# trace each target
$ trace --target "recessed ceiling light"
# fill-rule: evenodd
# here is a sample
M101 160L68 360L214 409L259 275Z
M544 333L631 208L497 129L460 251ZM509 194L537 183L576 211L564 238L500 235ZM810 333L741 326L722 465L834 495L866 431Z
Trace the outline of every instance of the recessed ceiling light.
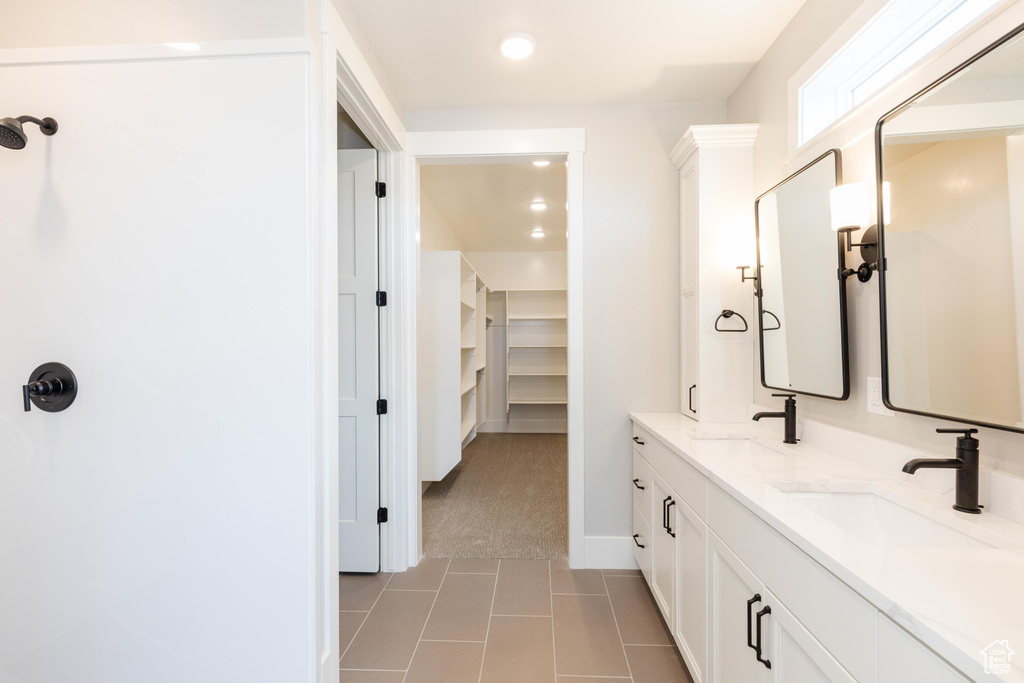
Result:
M531 234L532 237L537 238L542 238L546 235L545 234L542 230L537 230L535 229Z
M546 203L540 201L536 201L530 204L530 209L537 211L544 211L547 207Z
M535 45L535 41L533 37L525 33L511 33L506 35L500 40L499 45L501 52L508 58L518 60L529 56L533 52Z
M545 160L538 160L532 162L534 166L540 167L544 167L549 165L551 161Z

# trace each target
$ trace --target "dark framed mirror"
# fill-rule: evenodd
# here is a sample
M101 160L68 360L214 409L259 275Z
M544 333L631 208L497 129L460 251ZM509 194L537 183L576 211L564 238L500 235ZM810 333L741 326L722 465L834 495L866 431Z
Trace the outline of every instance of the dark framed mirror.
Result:
M879 119L875 131L878 203L879 279L883 401L893 410L1024 433L1024 35L1022 24Z
M755 224L757 251L756 288L758 308L761 384L767 388L837 400L847 400L850 391L846 287L846 280L837 276L845 266L843 237L831 229L830 193L842 180L840 150L828 151L757 198L755 202Z

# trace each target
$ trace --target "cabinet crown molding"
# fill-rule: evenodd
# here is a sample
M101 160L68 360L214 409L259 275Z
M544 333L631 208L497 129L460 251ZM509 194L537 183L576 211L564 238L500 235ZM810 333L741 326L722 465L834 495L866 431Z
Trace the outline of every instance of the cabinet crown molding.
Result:
M720 124L716 125L691 125L670 154L670 159L677 168L681 168L690 156L702 147L715 147L752 145L756 139L759 124Z

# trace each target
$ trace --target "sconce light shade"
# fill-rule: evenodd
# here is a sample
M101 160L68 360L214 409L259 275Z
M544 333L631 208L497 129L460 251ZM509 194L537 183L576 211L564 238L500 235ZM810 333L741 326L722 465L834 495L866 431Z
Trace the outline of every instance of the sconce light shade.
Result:
M850 183L838 186L831 190L830 198L831 210L831 228L835 231L839 231L845 228L862 228L870 224L868 187L866 183Z

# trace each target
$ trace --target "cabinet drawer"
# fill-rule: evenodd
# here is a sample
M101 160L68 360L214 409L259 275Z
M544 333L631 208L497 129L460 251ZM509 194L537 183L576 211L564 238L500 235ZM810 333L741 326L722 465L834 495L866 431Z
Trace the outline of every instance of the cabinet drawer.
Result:
M703 520L707 521L707 491L708 481L705 476L686 462L657 439L652 439L650 443L647 458L654 472L661 476L672 490Z
M709 525L715 532L826 649L858 681L868 683L876 680L876 632L877 610L862 597L716 485L711 485L709 490L708 515Z
M646 581L650 584L651 580L650 572L651 566L651 552L652 542L650 525L634 504L632 513L633 517L632 529L634 534L633 551L634 557L639 566Z
M636 423L632 423L632 440L633 448L637 450L643 457L647 458L649 445L651 441L650 434Z
M649 524L651 520L651 483L650 478L651 468L638 451L634 449L631 487L633 495L633 503Z

